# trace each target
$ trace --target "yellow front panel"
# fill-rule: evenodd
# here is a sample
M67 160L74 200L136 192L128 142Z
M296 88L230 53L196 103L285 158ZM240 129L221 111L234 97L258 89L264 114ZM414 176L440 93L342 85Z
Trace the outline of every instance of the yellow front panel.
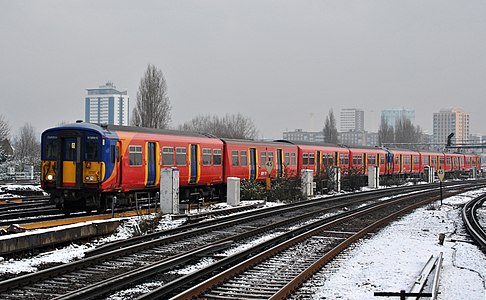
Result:
M72 186L76 184L76 162L74 161L64 161L63 164L63 185L68 186Z
M86 183L97 183L101 181L101 174L100 170L101 168L100 163L96 162L84 162L83 167L83 182Z

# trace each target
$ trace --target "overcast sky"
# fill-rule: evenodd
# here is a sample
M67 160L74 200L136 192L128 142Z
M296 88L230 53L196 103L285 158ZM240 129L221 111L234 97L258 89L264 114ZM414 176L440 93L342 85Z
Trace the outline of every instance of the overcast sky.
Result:
M341 108L358 108L373 112L401 107L415 110L417 124L432 133L432 114L443 108L460 107L471 114L471 133L486 133L484 114L486 107L486 1L411 1L348 1L336 0L298 1L232 0L210 1L20 1L0 0L0 113L6 117L14 133L28 121L40 132L63 121L84 120L84 100L86 90L111 81L120 89L126 89L134 105L140 79L149 62L163 71L168 84L168 92L172 105L172 126L176 126L199 114L241 113L252 118L260 131L261 137L280 138L283 130L320 130L331 107L338 119Z

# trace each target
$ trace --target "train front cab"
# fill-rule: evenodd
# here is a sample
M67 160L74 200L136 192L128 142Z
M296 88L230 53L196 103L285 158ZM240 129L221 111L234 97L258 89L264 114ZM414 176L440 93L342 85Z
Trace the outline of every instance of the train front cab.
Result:
M99 202L99 187L106 172L106 166L102 159L102 145L103 139L100 132L75 128L60 128L49 130L43 133L42 138L41 161L42 159L41 180L41 184L44 189L51 194L51 202L55 204L58 208L62 208L67 212L75 210L90 210L96 208Z

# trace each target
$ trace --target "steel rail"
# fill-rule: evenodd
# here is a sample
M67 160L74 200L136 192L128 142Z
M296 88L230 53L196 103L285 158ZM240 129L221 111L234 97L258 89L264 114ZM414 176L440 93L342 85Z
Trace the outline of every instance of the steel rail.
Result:
M477 211L483 204L486 200L486 193L470 201L463 206L462 213L462 218L465 224L466 229L472 237L484 252L486 252L486 233L484 229L481 225L478 219Z
M157 246L167 244L184 239L190 236L195 236L215 229L216 225L218 229L240 224L241 222L254 220L267 217L278 213L282 213L286 211L292 211L299 207L316 205L320 201L314 200L310 200L305 203L290 205L283 208L273 208L266 209L264 213L258 212L250 212L246 214L213 220L198 224L190 224L182 228L177 228L154 234L135 238L136 243L131 242L128 246L112 250L111 246L109 251L87 255L84 259L44 270L34 273L21 276L0 282L0 292L33 283L87 267L93 265L98 264L106 260L128 255L134 253ZM375 197L376 193L365 192L358 195L366 198L362 201L367 201ZM334 197L333 201L338 201L355 196L350 194ZM384 190L388 193L396 193L396 190Z
M98 296L111 291L116 287L119 288L135 282L138 280L146 278L154 274L154 269L158 269L157 273L164 270L160 267L155 267L151 265L149 266L140 268L134 274L130 273L120 275L114 278L89 286L82 290L71 295L67 295L59 298L60 299L74 299L78 297L85 299L91 299L95 292L97 297ZM364 201L368 201L370 199L367 197L361 200L356 200L351 203L343 203L311 212L279 222L271 224L234 236L229 237L218 241L210 245L216 247L222 243L231 243L238 241L287 225L298 222L304 219L308 219L325 213L334 209L339 209L352 204L360 204ZM315 228L324 221L308 224L303 230L302 228L294 230L292 234L296 235L296 234ZM339 216L335 216L326 218L327 221L337 218ZM280 240L274 240L273 244L284 241L281 237ZM177 260L174 258L173 260L183 263L188 261ZM177 265L172 264L171 267L175 267ZM390 201L392 200L386 200L383 202ZM158 266L159 262L154 265Z
M217 275L212 278L201 283L179 295L175 296L174 299L189 299L197 296L232 277L233 277L254 265L259 263L299 242L304 240L321 231L342 223L356 217L364 215L369 212L383 207L389 205L394 202L401 202L412 197L417 197L417 195L405 197L386 203L382 203L370 208L368 207L358 212L352 212L343 217L342 216L336 220L327 223L311 230L306 230L306 232L266 251L262 253L252 257L243 263L230 268L226 271ZM138 299L159 299L165 297L169 294L170 289L164 286L141 297ZM434 196L432 200L428 199L419 203L417 207L434 200L438 199L438 196ZM217 269L221 269L223 266L218 263L218 266L210 266L210 268ZM187 285L188 278L181 278L180 281L185 281ZM359 235L362 236L366 234L364 231L360 231ZM402 213L414 208L415 207L411 207L407 210L402 210ZM339 250L334 250L335 255L341 251ZM250 253L242 254L244 256L250 256ZM378 224L375 224L374 229L382 223ZM194 277L194 273L188 276ZM434 195L439 192L434 191ZM286 294L284 289L282 293ZM308 278L305 274L304 278ZM351 239L347 242L350 243ZM231 257L227 259L233 259Z

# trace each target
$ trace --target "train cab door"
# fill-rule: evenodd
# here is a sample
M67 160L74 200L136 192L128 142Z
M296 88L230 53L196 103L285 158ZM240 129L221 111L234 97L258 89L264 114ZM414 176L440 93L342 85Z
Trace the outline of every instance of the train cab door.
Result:
M257 159L256 148L250 148L249 154L250 158L249 160L250 164L249 166L250 168L250 180L254 180L256 179L257 169Z
M198 145L196 144L191 144L190 147L190 166L189 171L190 169L190 175L189 184L196 184L198 180L199 159L198 158Z
M121 184L121 177L122 173L121 166L121 159L120 155L121 143L122 142L118 141L115 146L113 156L114 154L114 156L112 160L114 163L114 171L116 175L115 178L115 187L119 187Z
M62 153L60 165L62 169L61 173L63 178L58 177L57 186L60 187L80 187L80 183L82 182L82 174L81 151L81 137L68 137L62 139Z
M283 158L282 149L277 149L276 165L277 171L277 177L282 177L283 175Z

